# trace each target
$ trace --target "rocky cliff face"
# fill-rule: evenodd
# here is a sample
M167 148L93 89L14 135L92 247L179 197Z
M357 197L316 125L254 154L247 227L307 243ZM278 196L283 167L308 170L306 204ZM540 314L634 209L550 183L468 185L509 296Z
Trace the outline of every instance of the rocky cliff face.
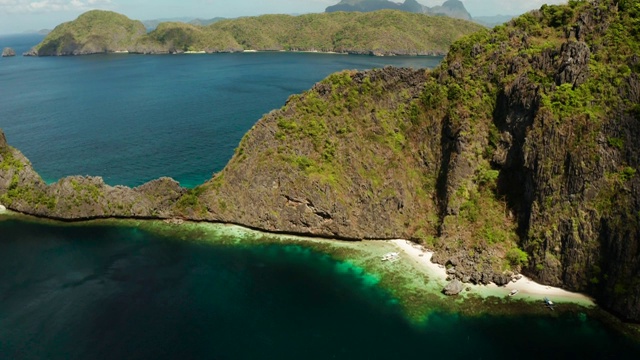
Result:
M436 251L435 260L448 264L450 277L473 282L502 282L511 270L521 270L542 282L594 294L602 305L628 319L640 321L640 142L640 56L640 0L572 2L567 6L545 6L495 29L482 31L455 43L441 66L432 72L389 68L364 72L344 72L332 75L304 94L292 96L284 107L262 118L245 137L227 167L204 185L186 192L167 180L134 189L107 189L97 179L83 179L83 187L74 186L75 177L46 188L18 152L4 145L0 167L0 200L11 208L42 215L69 218L100 216L178 216L198 220L231 222L266 230L356 239L405 237L420 241ZM109 206L109 197L124 193L122 206ZM106 192L95 194L94 186Z
M440 6L436 6L428 9L427 13L436 15L440 15L466 20L472 20L471 16L464 6L462 2L458 0L447 0Z
M139 21L132 20L123 15L108 11L93 10L82 14L76 20L59 25L40 43L24 55L29 56L50 56L83 55L121 51L126 51L142 37L146 32L144 25Z
M384 0L342 0L340 3L326 8L325 12L335 12L340 11L351 12L355 11L360 12L368 12L386 9L390 9L422 14L429 14L449 17L466 20L472 20L471 16L466 9L461 1L457 0L450 0L446 1L441 5L433 7L429 7L422 5L417 0L407 0L403 3Z

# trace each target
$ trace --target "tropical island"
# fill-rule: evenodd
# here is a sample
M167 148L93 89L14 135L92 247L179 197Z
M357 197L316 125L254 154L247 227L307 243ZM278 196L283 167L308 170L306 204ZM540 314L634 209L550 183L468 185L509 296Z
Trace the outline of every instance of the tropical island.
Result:
M326 12L350 11L365 12L376 11L386 9L390 9L422 14L428 14L438 16L444 16L467 20L472 20L472 18L462 2L458 0L448 0L439 6L430 7L422 5L417 0L406 0L402 3L399 3L386 0L341 0L338 4L327 7Z
M482 29L480 25L464 20L389 10L372 13L329 13L294 16L284 15L267 15L217 21L205 26L175 22L161 23L148 34L142 22L132 20L123 15L108 11L94 10L82 14L76 20L59 25L40 43L24 55L33 56L55 56L121 52L148 54L159 54L193 52L215 53L220 52L265 51L308 51L384 55L443 55L456 39Z
M69 221L108 218L173 219L235 224L276 233L307 235L348 240L405 238L434 250L433 261L449 267L449 278L479 284L508 282L512 273L521 272L541 283L590 294L604 308L629 321L640 321L640 267L636 249L640 248L640 194L638 126L640 103L640 4L637 0L570 1L567 6L544 6L493 30L484 29L453 43L443 63L433 71L389 68L361 72L346 71L329 76L305 93L291 96L283 107L266 115L246 134L227 166L206 183L191 190L166 177L135 188L111 187L96 177L68 177L48 186L19 151L9 146L0 132L0 202L9 209L31 215Z

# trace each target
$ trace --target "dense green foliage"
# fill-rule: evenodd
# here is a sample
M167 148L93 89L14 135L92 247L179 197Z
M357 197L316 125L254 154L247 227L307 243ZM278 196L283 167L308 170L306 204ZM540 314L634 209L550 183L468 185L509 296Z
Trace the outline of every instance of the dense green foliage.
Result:
M39 44L34 49L36 55L65 55L114 51L122 51L126 50L136 43L140 37L147 33L142 22L130 20L126 16L112 12L106 11L93 10L80 15L76 20L59 25Z
M77 20L60 25L34 49L37 55L61 55L104 52L124 50L141 53L158 53L191 51L222 52L250 50L332 51L336 52L414 54L444 54L452 42L464 35L480 29L479 25L461 20L395 11L382 11L364 14L360 13L309 14L300 16L270 15L224 20L205 26L175 22L159 24L155 30L146 35L142 24L115 13L102 11L90 11L80 16Z

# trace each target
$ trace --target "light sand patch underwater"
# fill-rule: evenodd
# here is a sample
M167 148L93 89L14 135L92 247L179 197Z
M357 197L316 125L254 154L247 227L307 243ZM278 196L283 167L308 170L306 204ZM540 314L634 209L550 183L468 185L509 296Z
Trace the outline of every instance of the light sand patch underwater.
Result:
M465 285L470 291L463 291L463 296L449 297L442 294L446 276L444 268L430 262L431 255L420 246L404 240L380 241L348 241L266 233L233 225L189 222L171 223L154 220L110 220L89 221L77 223L60 223L66 226L121 226L132 227L166 237L188 241L202 241L217 246L263 246L280 245L303 257L310 251L326 255L330 261L335 262L335 270L360 277L362 286L375 286L388 292L404 310L411 321L426 321L433 312L457 312L468 315L497 314L549 313L548 309L536 303L545 295L555 302L563 304L557 307L563 311L583 311L585 306L592 306L593 302L587 297L539 286L535 286L527 278L506 287ZM398 261L382 261L383 257L390 253L398 253ZM509 291L517 287L522 292L512 298L508 296ZM27 221L51 222L52 221L27 217ZM22 218L19 214L4 215L0 219L16 216Z

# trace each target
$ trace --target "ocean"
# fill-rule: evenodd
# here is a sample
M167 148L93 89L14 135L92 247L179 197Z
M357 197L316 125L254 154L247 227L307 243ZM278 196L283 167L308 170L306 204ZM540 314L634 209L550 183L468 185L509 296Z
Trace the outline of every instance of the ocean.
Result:
M570 358L591 359L638 359L640 346L581 312L552 316L466 316L436 311L424 322L409 321L391 292L363 279L362 273L344 271L344 264L326 254L270 244L224 245L196 235L156 234L132 225L74 225L0 218L0 359L338 359L425 358L510 359ZM20 149L49 183L70 174L103 176L107 184L135 186L161 176L172 176L188 187L200 184L225 165L244 133L264 114L283 105L289 95L304 91L334 71L388 66L434 67L442 58L420 57L377 57L298 53L248 53L240 54L140 56L136 55L101 55L60 58L0 58L0 124L10 144ZM0 38L0 47L12 46L21 54L42 37L23 35Z

